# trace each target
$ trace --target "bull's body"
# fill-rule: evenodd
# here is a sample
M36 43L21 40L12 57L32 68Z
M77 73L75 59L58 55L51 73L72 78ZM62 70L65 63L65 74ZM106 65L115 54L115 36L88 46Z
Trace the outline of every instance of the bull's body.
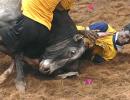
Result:
M21 14L20 10L21 0L0 0L0 28L12 25L12 23L13 25L17 17Z
M17 82L16 86L21 86L21 82L23 87L24 83L23 85L23 70L22 65L24 56L33 57L33 58L40 57L41 57L42 54L42 59L40 63L41 67L40 68L41 72L46 73L50 73L50 74L59 69L64 70L68 67L71 66L78 66L74 64L76 64L79 62L75 59L79 58L84 51L85 49L82 40L78 41L74 40L74 36L76 35L77 31L75 24L73 22L68 14L68 12L66 11L64 12L56 11L54 15L54 18L52 24L52 28L50 37L49 41L48 46L47 48L42 48L45 50L41 51L42 49L38 49L37 50L36 45L30 45L26 48L23 49L22 52L20 52L13 54L13 52L10 52L8 48L8 46L11 48L11 45L4 41L6 41L7 40L3 39L3 35L0 34L1 39L0 42L0 51L1 51L8 54L14 58L14 60L12 64L11 65L11 70L14 63L16 66L17 71L16 84ZM11 2L7 4L10 4L5 6L9 9L5 9L3 6L3 11L0 15L0 32L4 32L3 29L4 28L10 27L10 25L14 25L16 20L15 20L20 13L20 10L16 10L19 8L10 8L13 7L9 5L16 4L14 5L19 4L17 0L16 1L11 1ZM78 67L75 67L73 71L76 71ZM6 15L10 15L12 17L7 17ZM7 33L5 33L5 34L4 38L5 38ZM3 15L4 17L5 20L3 20ZM6 47L4 44L6 43ZM10 30L9 28L8 33ZM6 0L2 1L5 2L5 1ZM13 41L9 42L10 43L12 42ZM15 15L14 13L15 11ZM13 34L12 32L11 34ZM15 42L14 40L13 42ZM22 53L22 57L21 55ZM10 11L11 10L13 11ZM7 37L8 39L8 36ZM13 44L12 46L13 47ZM12 48L13 49L15 48Z

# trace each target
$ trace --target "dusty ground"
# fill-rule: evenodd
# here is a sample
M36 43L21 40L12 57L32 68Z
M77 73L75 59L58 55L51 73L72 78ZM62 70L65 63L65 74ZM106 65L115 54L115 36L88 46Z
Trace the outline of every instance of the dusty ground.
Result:
M32 73L28 75L27 75L26 79L27 83L27 91L25 96L25 100L130 100L130 49L130 45L127 45L124 50L123 53L119 54L113 61L107 62L99 65L95 65L91 63L86 61L86 62L82 64L81 73L79 77L77 77L61 80L62 79L40 78L38 74ZM71 12L71 15L75 22L80 25L87 25L95 21L103 20L109 23L118 30L124 25L130 22L130 0L95 0L95 10L91 13L88 12L86 7L87 3L88 0L83 0L79 0L79 5L75 5ZM14 79L15 75L12 75L9 80L4 84L0 86L0 100L19 100L19 94L18 94L14 84ZM2 55L0 57L0 72L2 73L7 67L10 63L10 61L9 57ZM87 79L90 79L94 82L90 85L86 85L83 81Z

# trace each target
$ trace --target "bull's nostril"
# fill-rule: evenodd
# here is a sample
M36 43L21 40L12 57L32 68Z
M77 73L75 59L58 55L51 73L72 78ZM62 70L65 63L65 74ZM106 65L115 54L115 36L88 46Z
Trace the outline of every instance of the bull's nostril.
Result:
M43 69L43 67L39 69L40 72L44 74L48 74L50 70L49 68L45 68L45 66Z
M49 71L49 68L44 68L44 71Z

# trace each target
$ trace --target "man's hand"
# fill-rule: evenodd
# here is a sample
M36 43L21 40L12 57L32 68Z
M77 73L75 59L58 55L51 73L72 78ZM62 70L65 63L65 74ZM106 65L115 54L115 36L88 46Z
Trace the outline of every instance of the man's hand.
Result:
M84 42L86 46L86 47L90 48L91 47L95 44L95 42L98 38L99 37L97 33L99 32L96 30L79 30L79 34L82 34L84 37Z
M90 39L88 40L95 41L97 38L98 40L98 36L99 37L97 33L99 32L96 30L79 30L79 33L83 35L84 37Z
M85 34L86 38L90 39L92 41L96 41L94 40L98 39L98 37L99 37L97 33L100 31L97 30L85 30Z

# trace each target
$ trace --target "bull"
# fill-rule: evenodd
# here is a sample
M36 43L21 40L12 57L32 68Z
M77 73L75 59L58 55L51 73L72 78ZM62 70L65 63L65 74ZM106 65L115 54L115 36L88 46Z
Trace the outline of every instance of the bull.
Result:
M62 12L57 10L54 12L54 16L53 21L51 32L47 46L47 48L37 48L36 44L30 45L25 49L22 50L22 52L18 52L14 54L11 49L13 49L13 45L10 45L10 42L14 42L15 44L15 39L11 41L7 41L10 35L18 35L16 34L10 34L9 32L13 25L14 26L17 22L17 20L15 19L19 18L20 14L21 14L19 9L20 3L20 1L18 0L8 1L8 3L6 3L6 0L1 0L1 5L5 5L0 9L0 51L12 57L12 62L10 66L0 77L1 84L12 71L15 65L16 69L16 81L15 79L16 88L21 91L25 91L25 85L23 69L23 63L28 62L28 58L30 61L30 58L38 58L38 64L40 72L42 72L44 74L51 74L57 71L60 73L64 71L69 72L71 68L72 70L70 71L76 72L78 68L78 64L79 62L78 58L82 55L85 50L84 44L82 38L77 37L77 30L75 25L71 19L68 13L68 11L62 11ZM18 5L18 7L15 6Z

